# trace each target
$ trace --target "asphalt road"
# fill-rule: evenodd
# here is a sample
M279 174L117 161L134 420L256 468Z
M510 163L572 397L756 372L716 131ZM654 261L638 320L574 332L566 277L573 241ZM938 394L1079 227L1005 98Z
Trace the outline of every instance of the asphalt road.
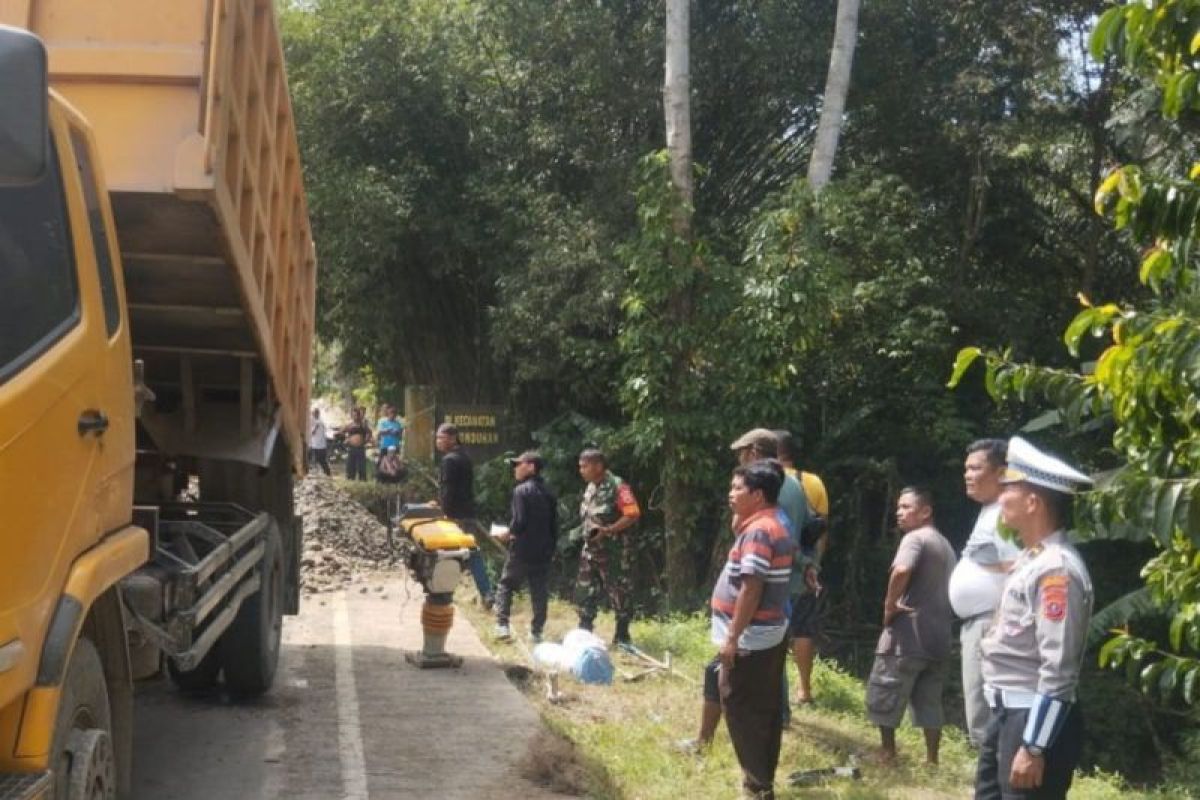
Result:
M141 686L137 694L134 779L135 800L224 800L292 798L356 800L400 798L557 798L520 777L518 766L541 727L536 711L505 677L463 615L458 615L447 649L466 658L462 669L421 671L404 662L403 651L419 648L421 590L392 576L341 592L305 598L298 617L286 618L281 663L274 688L256 704L236 705L219 693L202 698L183 696L165 679Z

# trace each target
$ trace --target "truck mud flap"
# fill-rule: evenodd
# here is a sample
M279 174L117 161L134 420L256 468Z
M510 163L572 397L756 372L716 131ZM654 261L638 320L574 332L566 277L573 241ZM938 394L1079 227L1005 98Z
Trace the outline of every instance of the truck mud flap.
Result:
M282 610L285 615L295 615L299 613L301 574L301 560L303 548L303 517L298 515L293 517L290 527L285 528L281 527L285 560L285 583L283 597Z

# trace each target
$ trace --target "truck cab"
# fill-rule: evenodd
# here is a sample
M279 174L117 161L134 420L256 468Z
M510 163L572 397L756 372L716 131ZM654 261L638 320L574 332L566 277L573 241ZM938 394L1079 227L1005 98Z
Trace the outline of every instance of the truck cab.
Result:
M183 691L221 686L236 699L268 691L278 658L282 615L298 610L299 522L292 509L292 479L303 463L315 270L277 29L269 0L154 2L150 0L27 0L0 6L0 266L0 663L0 799L46 796L59 800L125 796L130 784L133 680L166 671Z

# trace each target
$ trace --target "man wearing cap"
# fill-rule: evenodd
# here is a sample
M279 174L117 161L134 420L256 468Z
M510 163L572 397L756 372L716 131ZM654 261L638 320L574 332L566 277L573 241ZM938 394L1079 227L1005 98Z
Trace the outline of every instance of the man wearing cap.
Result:
M509 549L496 597L497 622L496 635L503 640L511 637L509 623L513 594L528 580L532 607L531 638L534 643L540 642L547 616L549 567L555 548L558 527L557 498L547 486L541 474L545 462L536 451L527 451L514 459L509 459L517 484L512 493L510 524L506 533L496 538L509 543Z
M629 629L633 614L631 603L633 560L634 551L629 538L641 515L640 506L630 486L607 468L606 456L600 449L590 448L579 453L578 471L587 484L580 506L581 528L584 542L577 576L579 627L591 632L602 600L606 592L616 618L615 644L631 644Z
M1001 535L999 528L1001 481L1005 469L1007 442L1002 439L981 439L967 446L964 468L965 491L969 498L982 506L950 581L949 596L954 612L962 621L960 636L962 654L961 673L968 738L973 748L981 748L991 712L983 690L980 644L999 604L1008 572L1020 552L1019 547Z
M1016 436L1008 442L1008 464L999 501L1003 523L1017 531L1026 549L1019 555L1006 582L994 623L981 644L986 695L993 710L981 751L976 780L977 799L1018 797L1065 798L1081 753L1083 719L1074 699L1092 610L1093 593L1090 577L1080 554L1067 542L1066 533L1072 494L1090 485L1092 480L1064 462L1043 452Z
M740 464L745 465L761 460L772 460L784 474L777 502L777 513L781 513L781 521L795 546L793 568L789 577L789 636L795 635L797 628L802 633L812 633L812 617L816 607L801 599L807 596L815 596L820 587L818 576L815 549L801 546L803 532L813 519L807 495L798 477L787 473L785 465L777 460L779 439L775 432L760 427L747 432L732 443L731 448L737 455ZM789 724L791 716L787 687L787 673L784 672L782 702L784 709L784 725ZM735 530L739 521L735 517L733 523Z
M799 545L800 532L809 521L809 510L808 501L800 481L794 476L785 473L785 477L781 486L777 504L787 517L784 523L793 541ZM765 428L757 428L746 432L731 444L731 448L736 454L740 465L747 465L757 460L776 459L778 454L778 440L775 433ZM797 568L791 577L791 590L794 595L801 591L806 575L811 577L812 559L804 556L797 547Z
M815 580L811 559L803 555L799 546L799 526L808 521L808 505L803 489L795 477L787 475L781 463L775 459L777 452L777 436L771 431L761 427L746 432L731 444L731 448L736 454L740 469L760 461L778 471L781 486L772 504L776 520L792 542L793 566L788 575L788 602L784 603L785 617L792 611L790 598L803 589L805 579ZM696 738L682 740L677 744L682 750L699 753L710 745L722 718L722 708L718 694L718 663L715 659L705 668L702 694L703 700L700 727ZM791 723L786 670L781 678L780 703L783 725ZM736 534L742 521L738 516L735 507L731 525Z

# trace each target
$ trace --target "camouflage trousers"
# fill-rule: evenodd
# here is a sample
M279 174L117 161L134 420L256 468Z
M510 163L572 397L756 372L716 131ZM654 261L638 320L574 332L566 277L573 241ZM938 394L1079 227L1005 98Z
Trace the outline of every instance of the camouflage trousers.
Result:
M633 618L631 568L631 548L627 548L623 539L614 540L608 539L597 546L585 545L581 553L577 578L576 594L580 626L590 630L606 595L618 622L626 624Z

